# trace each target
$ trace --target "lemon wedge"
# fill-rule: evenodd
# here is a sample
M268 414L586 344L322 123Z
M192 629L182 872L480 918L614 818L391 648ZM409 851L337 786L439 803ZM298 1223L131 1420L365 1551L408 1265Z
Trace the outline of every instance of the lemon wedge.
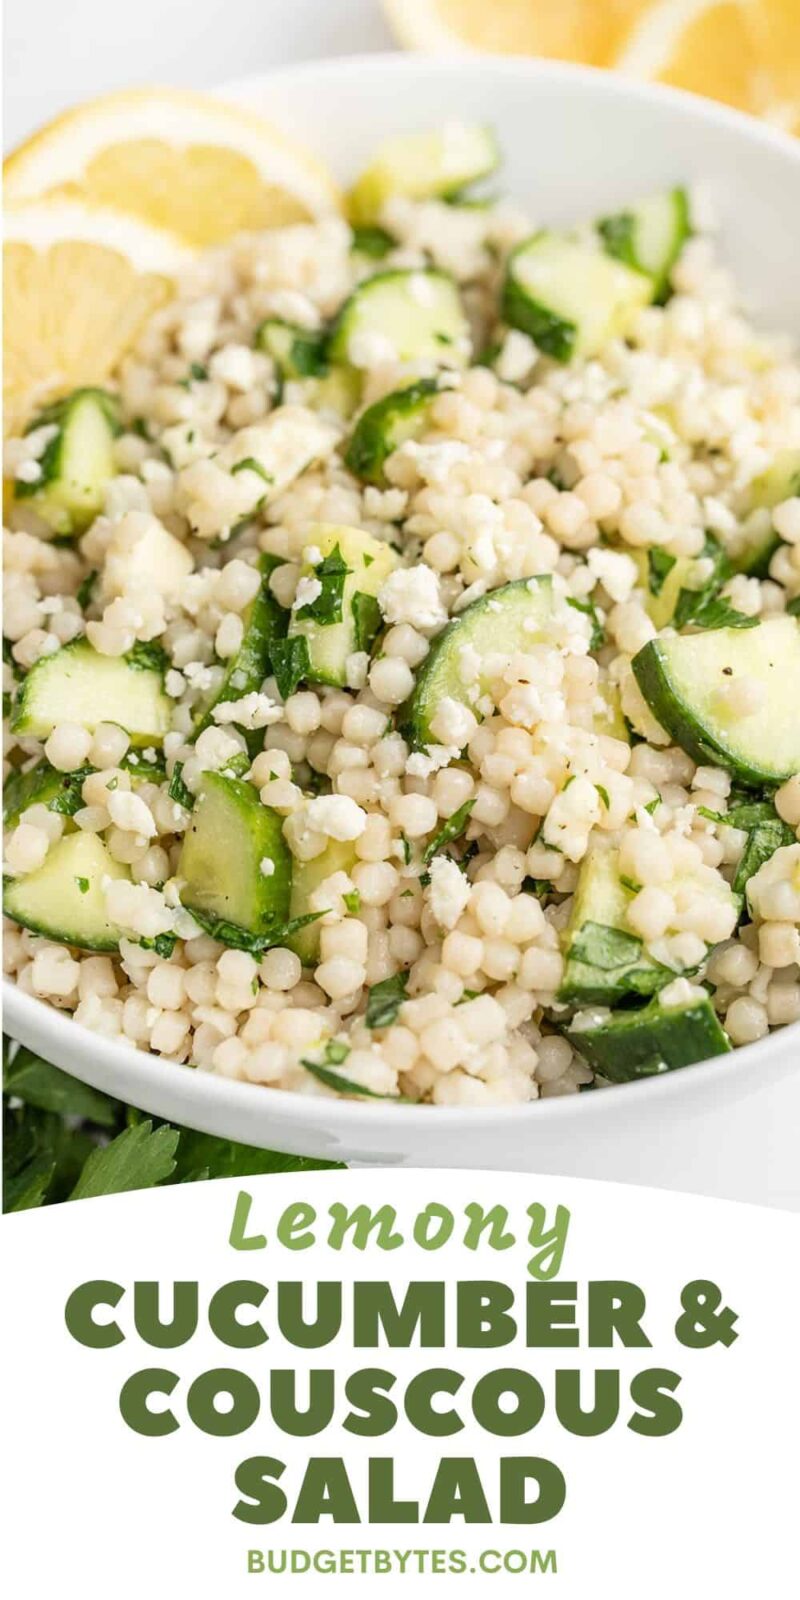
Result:
M19 430L43 402L80 384L101 383L133 342L144 322L170 297L177 273L192 260L193 252L179 237L110 208L90 207L74 200L54 200L7 207L5 218L4 269L4 425L6 432Z
M564 59L608 67L634 77L676 85L764 117L788 131L800 133L800 31L797 0L602 0L455 0L382 0L384 11L398 41L410 49L428 52L483 51Z
M211 96L170 89L120 92L84 104L49 123L9 157L4 167L7 205L44 197L76 198L91 206L112 206L134 215L150 226L166 228L197 247L215 244L244 229L257 230L337 213L341 208L340 195L325 166L254 113Z

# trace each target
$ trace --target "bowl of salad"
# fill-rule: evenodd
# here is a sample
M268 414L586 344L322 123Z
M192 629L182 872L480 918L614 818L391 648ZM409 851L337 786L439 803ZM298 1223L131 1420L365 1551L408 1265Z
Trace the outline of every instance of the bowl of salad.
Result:
M347 1159L605 1172L626 1140L648 1177L647 1141L796 1070L800 988L800 377L796 356L800 150L793 140L698 99L559 64L366 58L291 69L224 90L329 161L339 187L319 214L191 249L174 284L103 379L50 394L7 438L5 907L8 1028L84 1079L158 1114L254 1144Z

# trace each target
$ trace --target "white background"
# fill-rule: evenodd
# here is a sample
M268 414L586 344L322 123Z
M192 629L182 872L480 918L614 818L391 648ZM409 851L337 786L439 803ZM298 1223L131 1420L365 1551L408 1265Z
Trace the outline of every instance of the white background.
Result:
M118 87L154 82L207 86L290 61L390 48L392 43L377 0L133 0L123 7L112 0L4 0L6 143L12 145L47 117L84 97ZM800 1123L800 1070L794 1080L776 1084L738 1104L728 1104L694 1117L686 1147L670 1150L670 1181L677 1187L707 1187L711 1192L734 1194L800 1210L800 1161L797 1154Z
M379 0L133 0L123 5L117 0L4 0L6 51L6 139L11 145L55 112L87 96L120 87L156 83L204 87L290 61L392 48L393 42L381 16Z
M771 1600L796 1600L796 1455L800 1418L796 1365L800 1286L796 1271L798 1223L786 1214L646 1190L516 1175L384 1171L247 1180L254 1201L249 1231L267 1235L265 1251L234 1252L227 1243L239 1183L233 1180L89 1201L4 1218L4 1431L10 1468L4 1493L6 1592L26 1600L52 1595L121 1600L187 1595L199 1600L279 1594L354 1600L375 1592L371 1577L258 1578L245 1574L247 1549L465 1549L473 1560L480 1550L557 1549L559 1571L545 1583L554 1600L651 1600L764 1594ZM290 1439L270 1423L268 1404L250 1431L229 1439L212 1439L186 1423L181 1399L194 1376L222 1365L250 1372L263 1393L270 1366L334 1368L338 1378L365 1367L386 1367L400 1376L395 1399L418 1370L445 1366L466 1374L465 1398L483 1371L522 1366L536 1374L550 1400L556 1368L619 1369L624 1397L632 1374L661 1366L681 1374L682 1426L665 1438L644 1438L628 1430L629 1401L614 1428L596 1438L579 1439L560 1428L549 1403L542 1422L527 1436L503 1441L477 1427L459 1395L465 1430L447 1439L427 1439L402 1422L389 1434L369 1441L340 1430L347 1406L342 1400L331 1428L315 1438ZM648 1349L526 1350L523 1343L483 1352L457 1349L353 1350L347 1336L315 1353L285 1347L275 1324L275 1281L341 1280L362 1279L389 1279L398 1299L407 1280L500 1279L524 1296L529 1260L526 1208L538 1200L551 1218L559 1202L573 1213L559 1281L630 1280L645 1289ZM558 1518L536 1526L334 1526L249 1525L232 1518L237 1464L262 1453L286 1462L283 1483L295 1498L308 1456L344 1456L358 1496L368 1456L395 1456L397 1494L425 1502L440 1456L474 1456L491 1506L497 1508L497 1459L538 1454L557 1462L567 1479L567 1500ZM127 1338L113 1349L92 1352L71 1339L62 1312L71 1290L92 1278L160 1280L167 1288L176 1279L199 1280L201 1312L216 1287L246 1277L272 1286L259 1312L270 1342L252 1351L231 1351L214 1340L203 1320L192 1341L172 1351L141 1344L133 1329L128 1292L114 1313ZM446 1204L458 1220L451 1242L442 1251L329 1248L326 1215L332 1201L394 1206L403 1236L429 1200ZM118 1413L118 1392L129 1375L149 1366L165 1366L182 1378L173 1402L182 1427L165 1439L145 1439L129 1430ZM736 1343L699 1351L687 1350L673 1335L683 1286L694 1278L713 1278L738 1316ZM486 1208L504 1204L517 1243L502 1254L463 1248L464 1207L475 1200ZM469 1600L528 1593L529 1577L467 1575L423 1579L422 1593ZM275 1243L275 1224L285 1205L311 1200L321 1220L314 1249L290 1253ZM378 1591L387 1600L413 1600L420 1579L383 1576Z

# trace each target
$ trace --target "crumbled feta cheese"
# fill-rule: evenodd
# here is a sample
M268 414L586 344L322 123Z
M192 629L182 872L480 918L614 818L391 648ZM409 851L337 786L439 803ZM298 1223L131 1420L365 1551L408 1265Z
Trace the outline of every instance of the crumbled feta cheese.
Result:
M528 335L516 329L510 329L506 334L500 354L495 363L495 371L502 382L515 383L527 377L538 356L537 347Z
M441 626L447 619L447 613L440 595L438 577L432 569L423 564L408 568L398 568L389 576L379 591L378 602L385 619L391 624L407 622L418 629L425 630Z
M283 713L281 707L264 694L254 691L249 694L234 700L224 701L214 706L212 713L215 722L219 724L235 723L237 726L253 730L268 726L281 720Z
M323 585L319 579L306 576L299 579L291 610L295 611L312 604L323 593Z
M366 824L366 813L358 804L346 795L327 795L316 797L309 801L305 809L308 826L313 830L331 838L341 841L349 841L359 838L364 831Z
M455 862L444 856L435 856L430 864L431 881L428 891L428 904L439 926L450 931L455 926L469 903L472 886Z
M210 376L232 389L245 392L253 387L264 377L265 367L263 356L245 345L232 343L215 352L211 357L209 363Z
M262 875L267 878L273 876L275 872L275 864L273 860L267 857L263 857L259 864L259 869Z
M591 548L587 554L587 563L596 580L603 585L611 599L618 603L623 603L628 600L637 582L638 572L634 562L628 555L603 548Z
M32 458L21 461L17 466L14 475L18 482L26 484L35 484L42 478L42 467L38 461Z
M458 758L460 754L460 746L446 746L435 744L426 745L425 753L415 752L408 757L405 768L406 774L413 777L426 778Z

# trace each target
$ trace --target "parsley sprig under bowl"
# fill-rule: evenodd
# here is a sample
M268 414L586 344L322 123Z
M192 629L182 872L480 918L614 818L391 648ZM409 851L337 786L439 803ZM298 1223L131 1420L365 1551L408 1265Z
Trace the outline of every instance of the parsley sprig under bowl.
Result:
M12 484L6 653L13 773L6 788L11 1027L47 1057L151 1111L246 1141L316 1154L566 1165L574 1128L626 1127L641 1113L734 1093L755 1060L786 1067L785 1027L798 1017L800 383L787 345L743 312L769 273L779 326L785 195L799 184L797 152L717 111L535 65L474 63L493 134L465 119L463 89L447 67L395 62L374 69L418 85L427 154L374 112L354 153L334 161L353 191L344 213L237 238L190 266L133 351L96 385L82 385L30 419L6 447ZM695 192L745 169L756 195L778 184L755 270L748 228L726 215L720 244ZM542 115L584 131L585 175L569 189L555 167L532 183L522 156ZM279 117L281 92L307 115L311 140L348 77L344 67L319 68L273 80ZM633 139L648 107L648 138L620 193L613 142ZM541 85L542 102L516 107L504 87Z

